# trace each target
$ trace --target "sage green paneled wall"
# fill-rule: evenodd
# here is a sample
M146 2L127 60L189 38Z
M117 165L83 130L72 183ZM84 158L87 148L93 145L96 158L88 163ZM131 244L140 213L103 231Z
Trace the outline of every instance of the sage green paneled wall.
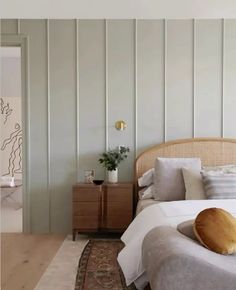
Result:
M29 147L30 161L30 192L31 226L32 232L69 232L71 224L71 186L78 180L83 180L84 169L95 169L97 178L104 178L104 170L97 164L98 155L107 148L122 145L130 146L132 150L128 160L121 164L119 180L131 180L133 175L133 163L135 156L151 145L170 139L206 136L236 137L236 59L236 20L217 20L48 20L1 20L1 33L12 34L22 33L29 36L29 84L30 96L29 101L30 141ZM124 119L129 127L123 132L118 132L114 127L115 120Z
M97 166L97 159L99 153L105 150L106 139L106 114L105 101L106 90L105 81L106 77L105 74L106 68L105 57L105 26L104 22L99 20L92 21L83 20L79 22L78 31L78 38L79 42L78 46L79 56L79 111L78 115L79 121L78 128L79 134L78 143L79 147L78 148L79 158L78 162L79 170L78 172L80 181L84 179L84 169L95 169L97 178L104 178L104 171L101 167Z

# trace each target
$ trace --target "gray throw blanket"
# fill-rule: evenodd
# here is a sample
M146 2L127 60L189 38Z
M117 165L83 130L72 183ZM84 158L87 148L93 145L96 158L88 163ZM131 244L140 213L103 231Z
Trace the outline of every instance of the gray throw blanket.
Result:
M150 231L146 236L143 243L142 254L143 262L152 290L236 290L236 255L226 256L215 253L207 249L195 241L185 236L172 227L164 226L160 226Z

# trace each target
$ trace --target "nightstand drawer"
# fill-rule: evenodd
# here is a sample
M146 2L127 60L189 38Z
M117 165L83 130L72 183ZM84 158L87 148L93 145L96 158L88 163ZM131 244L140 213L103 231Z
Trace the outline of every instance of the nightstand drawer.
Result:
M106 209L107 215L121 215L132 214L132 202L130 201L125 202L127 203L121 202L111 202L107 203L107 207Z
M75 189L73 191L73 201L89 201L87 202L94 201L100 201L101 195L101 191L97 190L91 191L93 190L80 189L79 192Z
M132 220L132 214L130 213L131 214L121 215L111 215L107 216L107 220L106 225L107 229L120 230L118 229L122 230L126 229L128 227Z
M99 216L74 216L73 219L73 227L77 229L85 229L90 230L97 229L99 228L100 220L98 217Z
M126 203L132 202L133 198L132 191L130 188L109 188L111 189L107 189L106 194L106 199L108 203L111 202L121 202L125 204Z
M76 216L97 216L101 213L100 212L101 207L99 202L74 202L73 205L73 214Z

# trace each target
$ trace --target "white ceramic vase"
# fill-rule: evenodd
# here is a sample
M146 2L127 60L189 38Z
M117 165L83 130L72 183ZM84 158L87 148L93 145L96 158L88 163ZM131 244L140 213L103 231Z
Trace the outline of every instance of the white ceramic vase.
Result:
M118 170L116 167L116 170L108 171L108 182L111 183L117 183L118 181Z

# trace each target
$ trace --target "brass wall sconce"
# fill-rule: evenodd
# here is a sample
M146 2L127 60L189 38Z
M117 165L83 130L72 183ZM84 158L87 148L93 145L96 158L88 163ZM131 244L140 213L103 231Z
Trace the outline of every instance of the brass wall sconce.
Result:
M127 125L125 121L121 120L117 121L115 124L115 128L120 131L122 131L126 129Z

